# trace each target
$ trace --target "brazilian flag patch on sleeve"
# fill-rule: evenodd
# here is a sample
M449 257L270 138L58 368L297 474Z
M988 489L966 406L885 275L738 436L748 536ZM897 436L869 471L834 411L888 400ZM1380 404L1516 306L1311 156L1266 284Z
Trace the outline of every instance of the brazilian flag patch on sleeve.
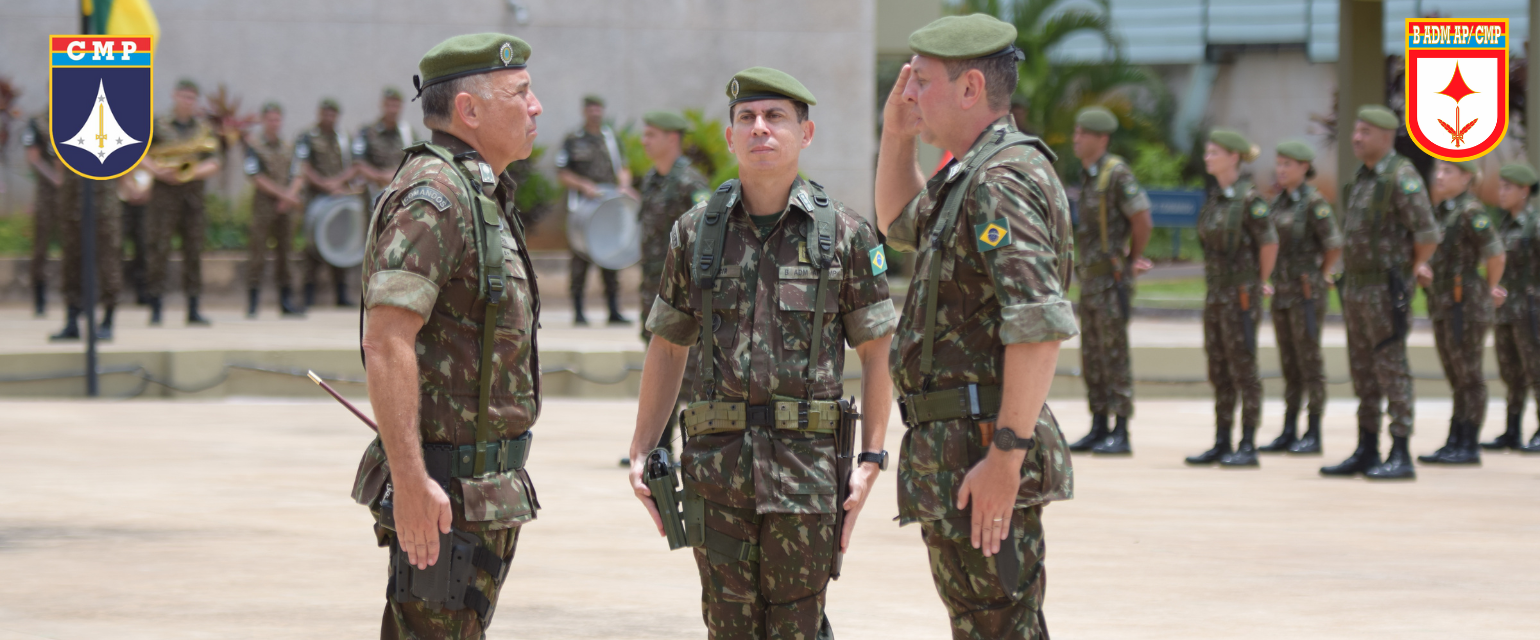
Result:
M1402 179L1400 183L1400 187L1405 194L1412 194L1416 193L1422 189L1422 184L1417 178L1409 176Z
M1317 219L1325 219L1331 215L1331 210L1329 205L1323 203L1317 205L1314 210L1314 214Z
M1477 214L1472 219L1472 225L1474 229L1479 231L1487 229L1490 223L1488 217L1484 214Z
M710 196L710 192L703 190L692 192L691 198L694 204L698 204L707 202Z
M883 275L888 269L884 250L881 246L870 249L869 256L872 276Z
M1007 218L1000 218L991 222L975 225L975 234L977 242L977 247L980 252L988 252L1008 245L1012 243L1010 227Z
M1268 205L1260 200L1258 200L1251 205L1250 210L1250 215L1254 218L1264 218L1268 213Z

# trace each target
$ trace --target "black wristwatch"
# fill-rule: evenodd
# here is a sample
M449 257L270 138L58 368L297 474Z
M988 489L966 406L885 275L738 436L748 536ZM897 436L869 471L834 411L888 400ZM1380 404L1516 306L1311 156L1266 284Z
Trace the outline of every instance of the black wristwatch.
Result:
M869 462L876 463L880 470L886 470L888 465L888 452L884 450L879 452L862 452L857 457L858 464L863 464Z
M1024 439L1019 437L1010 427L998 427L995 431L992 442L994 447L1003 451L1024 450L1032 448L1034 444L1034 439L1030 437Z

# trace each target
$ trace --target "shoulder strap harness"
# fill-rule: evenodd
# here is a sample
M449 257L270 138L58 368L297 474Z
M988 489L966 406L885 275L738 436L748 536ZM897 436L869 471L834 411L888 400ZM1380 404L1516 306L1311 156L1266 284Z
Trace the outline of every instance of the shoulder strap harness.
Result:
M1112 196L1107 190L1110 184L1111 176L1116 167L1123 165L1122 160L1115 156L1108 154L1100 173L1097 177L1096 188L1101 197L1100 206L1100 245L1104 255L1110 255L1108 236L1108 217L1109 201Z

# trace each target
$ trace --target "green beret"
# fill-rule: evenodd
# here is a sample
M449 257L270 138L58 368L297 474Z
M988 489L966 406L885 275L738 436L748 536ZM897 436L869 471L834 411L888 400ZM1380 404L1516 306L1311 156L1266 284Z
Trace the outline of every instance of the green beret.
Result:
M395 87L391 86L384 89L382 95L382 99L394 99L399 100L403 98L402 93Z
M766 67L752 67L739 72L733 77L726 87L726 93L730 100L729 107L740 102L767 99L788 99L802 102L810 106L816 104L816 98L803 84L785 72Z
M261 106L260 113L264 114L271 111L275 111L281 114L283 110L280 104L275 101L268 101Z
M321 110L331 110L340 112L340 107L338 101L333 98L328 97L321 100L318 108Z
M583 96L582 101L584 106L597 105L595 106L605 107L606 105L605 101L602 97L595 94L590 94Z
M201 94L200 88L197 82L189 78L183 78L178 80L175 86L175 90L187 90L197 94Z
M1109 110L1100 106L1091 106L1080 110L1076 117L1075 125L1085 130L1096 133L1109 134L1115 131L1118 127L1118 121L1115 115Z
M1010 55L1016 56L1018 61L1024 57L1014 45L1018 34L1015 26L987 14L976 13L964 16L946 16L938 19L911 34L908 43L913 52L924 56L946 60L974 59Z
M442 82L466 76L508 69L524 69L531 54L531 46L522 39L509 35L494 33L482 33L456 36L443 41L428 51L419 62L420 76L414 76L413 81L419 96L423 88Z
M1244 135L1234 130L1222 129L1215 129L1210 132L1209 141L1229 151L1240 154L1244 157L1252 151L1252 144Z
M1455 162L1445 161L1446 163L1451 165L1455 168L1463 171L1471 175L1476 175L1480 169L1479 165L1480 164L1473 160L1471 161L1467 161Z
M1300 162L1313 162L1316 156L1316 152L1312 146L1306 142L1299 140L1286 140L1278 144L1276 148L1276 154Z
M1357 113L1357 119L1379 128L1395 131L1399 128L1400 122L1396 115L1389 109L1381 105L1364 105Z
M680 132L687 131L691 126L687 119L674 111L648 111L642 116L645 124L664 131L673 131Z
M1499 172L1499 176L1504 180L1520 186L1529 186L1533 185L1540 180L1535 171L1531 166L1526 163L1510 163L1502 167Z

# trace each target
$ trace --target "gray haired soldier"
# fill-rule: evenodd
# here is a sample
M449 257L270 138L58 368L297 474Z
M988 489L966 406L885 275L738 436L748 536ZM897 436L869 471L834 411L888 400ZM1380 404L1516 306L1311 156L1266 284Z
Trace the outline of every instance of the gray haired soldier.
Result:
M1526 445L1521 430L1526 394L1533 387L1540 409L1540 323L1534 297L1540 247L1540 218L1532 198L1540 187L1535 170L1525 163L1512 163L1502 167L1499 173L1498 205L1504 216L1499 226L1506 249L1506 263L1500 283L1512 299L1497 308L1494 329L1494 344L1500 375L1507 388L1505 429L1501 435L1480 445L1484 449L1498 451L1506 449L1540 453L1540 428Z
M364 454L352 495L374 513L379 544L390 547L390 575L380 637L417 640L484 639L501 591L510 579L510 567L522 525L535 518L539 505L525 464L541 402L537 340L539 296L521 222L513 203L517 186L502 168L531 154L540 104L530 87L529 44L511 35L487 33L453 37L432 48L420 61L416 83L431 141L410 146L404 163L376 203L371 218L364 264L366 323L363 340L370 397L381 433Z
M1280 143L1276 149L1275 178L1281 191L1269 207L1280 245L1272 280L1275 290L1270 307L1285 386L1285 413L1282 433L1269 444L1258 447L1257 451L1320 454L1321 422L1326 404L1326 381L1319 333L1328 307L1329 275L1341 254L1343 240L1330 203L1307 180L1315 177L1315 151L1307 142L1292 140ZM1308 427L1303 437L1296 436L1301 403L1308 399Z
M1435 173L1434 197L1440 200L1433 211L1441 220L1443 239L1429 261L1429 274L1418 274L1418 282L1425 288L1437 351L1454 399L1448 438L1444 446L1430 454L1417 457L1420 462L1432 464L1480 465L1479 430L1485 419L1488 395L1482 363L1487 330L1492 324L1495 307L1503 305L1507 292L1498 284L1505 269L1505 250L1497 230L1485 212L1485 206L1471 190L1479 178L1479 170L1475 162L1437 162ZM1485 279L1477 269L1486 266Z
M1046 638L1043 510L1049 502L1073 497L1070 452L1046 400L1061 342L1080 332L1064 290L1071 276L1073 231L1068 200L1053 168L1054 155L1042 141L1019 132L1009 112L1021 58L1015 26L984 14L944 17L910 35L909 45L917 55L903 68L886 102L875 193L879 226L887 230L889 247L919 253L890 358L906 431L899 469L899 523L920 523L936 588L949 614L954 638ZM927 182L915 162L917 137L950 152L955 159Z
M1089 451L1099 454L1131 454L1127 424L1133 412L1133 389L1128 335L1134 278L1152 266L1142 255L1152 228L1149 200L1124 159L1107 152L1110 137L1119 124L1115 115L1104 107L1092 106L1079 111L1073 138L1074 152L1086 171L1078 203L1079 215L1075 230L1077 269L1081 288L1080 313L1082 369L1092 415L1091 431L1085 437L1069 446L1071 451ZM1109 415L1116 417L1115 427L1108 432Z
M1413 391L1406 351L1414 273L1431 274L1426 263L1438 245L1440 235L1422 177L1408 159L1394 152L1393 143L1399 120L1387 107L1372 105L1359 109L1351 140L1354 155L1362 162L1346 192L1343 218L1345 267L1341 293L1348 344L1350 370L1358 402L1358 447L1343 463L1321 468L1321 475L1343 477L1361 474L1370 479L1413 479L1416 475L1408 445L1413 426ZM1381 464L1379 442L1382 402L1388 403L1393 444L1389 457Z

